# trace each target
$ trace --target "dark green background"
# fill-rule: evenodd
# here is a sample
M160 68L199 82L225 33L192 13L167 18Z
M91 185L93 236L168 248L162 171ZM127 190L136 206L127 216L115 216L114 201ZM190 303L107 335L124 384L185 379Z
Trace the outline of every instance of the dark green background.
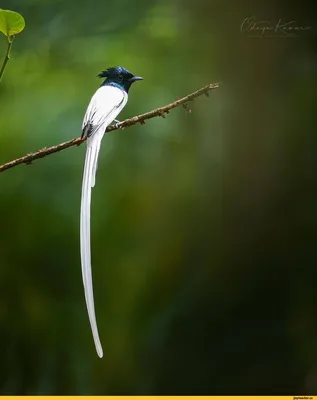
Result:
M103 142L92 206L92 250L96 311L105 355L101 361L95 353L84 301L79 258L79 208L85 146L72 148L25 166L19 166L0 174L0 394L281 394L316 393L317 389L317 81L316 15L310 2L184 1L11 0L1 2L0 7L20 12L26 19L26 29L18 35L0 89L0 164L35 150L80 136L82 118L91 96L98 86L97 73L110 66L120 64L146 79L131 88L129 102L119 119L154 109L212 82L221 82L220 88L193 102L191 115L179 108L163 118L108 134ZM312 27L295 38L279 35L255 37L240 30L243 19L249 16L275 24L280 18ZM0 53L4 55L6 47L5 36L0 36Z

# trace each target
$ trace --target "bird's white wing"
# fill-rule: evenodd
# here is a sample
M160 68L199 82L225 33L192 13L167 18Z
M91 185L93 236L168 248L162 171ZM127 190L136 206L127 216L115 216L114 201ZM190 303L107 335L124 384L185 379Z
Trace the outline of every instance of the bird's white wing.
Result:
M92 137L97 130L103 126L107 127L111 123L124 107L127 101L128 97L127 93L123 91L118 88L111 86L102 86L96 91L91 100L88 106L84 117L82 126L83 132L83 136Z
M92 278L91 263L90 224L91 189L95 183L95 178L101 141L107 127L116 117L120 113L127 101L127 94L121 90L117 88L109 86L103 86L98 89L92 98L87 109L83 122L83 136L88 136L82 187L80 224L80 239L81 257L82 273L85 295L87 309L97 353L99 357L103 357L103 352L99 337L95 313Z

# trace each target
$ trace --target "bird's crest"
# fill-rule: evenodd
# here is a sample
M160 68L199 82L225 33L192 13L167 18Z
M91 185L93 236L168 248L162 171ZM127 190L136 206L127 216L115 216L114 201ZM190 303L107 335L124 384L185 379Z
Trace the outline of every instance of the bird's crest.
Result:
M115 66L117 67L111 67L103 71L97 75L97 77L102 78L111 78L116 76L120 74L128 74L132 76L132 75L129 71L124 68L120 66Z

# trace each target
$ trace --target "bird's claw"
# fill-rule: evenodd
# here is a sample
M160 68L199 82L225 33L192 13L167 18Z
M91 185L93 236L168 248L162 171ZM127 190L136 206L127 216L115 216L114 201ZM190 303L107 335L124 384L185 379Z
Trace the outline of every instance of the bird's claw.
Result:
M114 119L116 129L119 129L121 121L120 123L120 121L115 119L115 121Z

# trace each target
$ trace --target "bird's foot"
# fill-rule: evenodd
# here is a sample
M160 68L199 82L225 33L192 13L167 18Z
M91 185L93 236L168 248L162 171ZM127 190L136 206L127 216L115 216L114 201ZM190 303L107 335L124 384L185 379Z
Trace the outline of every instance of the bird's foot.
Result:
M115 122L115 126L118 130L119 129L121 121L120 123L120 121L115 119L114 122Z

